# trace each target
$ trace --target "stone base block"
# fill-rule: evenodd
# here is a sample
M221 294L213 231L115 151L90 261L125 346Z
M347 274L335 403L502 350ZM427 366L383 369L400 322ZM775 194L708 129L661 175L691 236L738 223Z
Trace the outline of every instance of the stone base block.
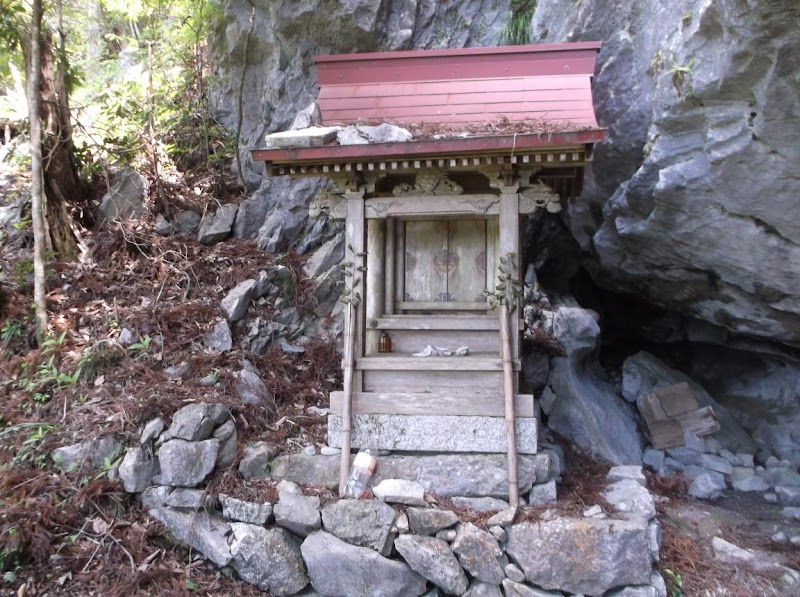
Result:
M507 456L500 454L426 454L412 455L394 454L387 456L379 456L377 469L369 485L373 486L385 479L406 479L420 483L429 492L444 496L462 496L475 497L490 496L508 499ZM271 476L275 480L289 480L297 483L325 485L333 489L338 486L340 456L290 454L276 458L273 463ZM528 493L533 485L547 482L551 475L551 453L545 451L535 455L520 455L518 461L518 480L521 494Z
M504 419L496 417L474 416L424 416L369 414L357 414L352 416L352 428L351 443L353 448L364 448L368 447L394 451L507 453L507 445ZM535 418L518 418L516 424L517 450L518 454L535 454L537 450L537 426ZM330 414L328 420L328 442L331 447L341 447L341 415Z

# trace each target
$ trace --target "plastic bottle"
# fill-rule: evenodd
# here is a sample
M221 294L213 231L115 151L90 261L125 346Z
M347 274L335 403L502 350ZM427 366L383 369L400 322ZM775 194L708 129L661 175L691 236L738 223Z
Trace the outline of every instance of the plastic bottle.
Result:
M364 497L369 480L376 469L377 461L375 457L371 455L369 450L359 451L355 457L348 481L345 488L345 497L352 498L360 498Z

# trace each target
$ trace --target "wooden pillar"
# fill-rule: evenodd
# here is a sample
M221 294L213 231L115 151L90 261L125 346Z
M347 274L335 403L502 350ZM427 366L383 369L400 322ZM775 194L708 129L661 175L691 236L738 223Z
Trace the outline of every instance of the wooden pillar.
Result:
M519 279L520 256L519 211L519 196L515 187L501 187L499 218L500 235L499 240L499 253L496 257L498 267L500 263L500 257L506 259L513 254L513 270L512 274L515 279ZM519 359L519 325L515 323L519 320L520 314L519 305L521 301L517 297L514 303L515 309L510 309L512 323L510 327L512 350L512 358ZM511 261L506 265L512 265Z
M362 391L362 386L360 372L355 371L355 359L363 355L362 333L364 308L363 304L364 290L363 270L364 262L364 222L365 208L363 191L355 193L345 192L347 203L346 235L347 259L353 261L353 276L348 278L349 297L350 301L346 310L344 355L343 362L343 395L341 432L342 436L342 450L340 462L340 478L339 487L340 495L344 494L345 486L347 482L350 464L352 418L351 411L353 393Z
M385 228L386 239L384 253L384 278L385 282L384 291L384 314L389 315L394 314L395 286L395 242L396 224L394 218L387 218Z
M378 354L380 332L376 327L378 318L383 315L384 305L384 257L385 235L385 219L367 219L366 294L365 300L366 312L365 355Z

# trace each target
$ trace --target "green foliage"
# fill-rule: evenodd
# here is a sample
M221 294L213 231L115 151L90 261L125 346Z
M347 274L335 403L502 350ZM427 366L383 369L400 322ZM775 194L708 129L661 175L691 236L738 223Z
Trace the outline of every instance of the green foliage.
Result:
M361 284L361 276L368 269L364 266L355 266L356 261L362 262L367 253L365 252L356 253L351 244L348 244L347 249L351 256L351 261L343 262L343 273L346 278L351 278L350 283L346 285L339 300L343 303L356 307L362 300L362 296L357 290L353 290Z
M22 442L4 440L2 444L5 450L12 451L16 450L16 454L12 460L12 466L29 463L41 468L47 463L47 452L44 448L48 434L57 428L57 425L48 423L21 423L0 430L0 438L21 432L26 432Z
M682 591L683 587L682 578L680 574L668 568L665 568L660 571L666 578L668 586L668 593L669 597L681 597L684 595Z
M148 335L136 342L128 346L128 351L134 353L137 357L146 355L148 353L152 340L152 338Z
M670 58L670 69L666 74L672 74L672 84L673 86L679 94L683 94L684 87L690 78L694 64L694 58L692 58L685 64L678 63L673 54Z
M509 312L513 313L516 308L518 300L522 294L523 286L516 276L516 253L510 253L505 256L500 256L500 264L498 268L498 283L493 290L485 289L482 294L486 297L492 309L496 308L500 305L504 304L509 306Z
M18 68L22 69L21 41L26 19L24 5L21 0L0 0L0 47L0 86L10 82L12 77L11 64L15 64Z
M511 12L501 34L501 45L522 45L532 43L532 20L537 4L536 0L512 0L511 5Z
M17 319L13 319L9 320L6 320L0 330L0 340L6 348L16 340L21 338L23 326L21 321Z

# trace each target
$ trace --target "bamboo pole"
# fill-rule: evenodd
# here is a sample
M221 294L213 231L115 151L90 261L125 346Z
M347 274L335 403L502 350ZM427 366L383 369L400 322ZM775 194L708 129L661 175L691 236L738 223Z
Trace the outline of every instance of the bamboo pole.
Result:
M508 474L509 502L512 507L517 507L519 503L519 493L517 469L517 458L515 414L514 403L513 368L512 357L511 336L509 326L509 311L507 303L502 303L499 308L503 369L503 379L505 422L507 436L508 456Z
M346 314L346 332L344 346L344 357L342 417L341 429L342 441L339 486L340 497L344 495L349 474L351 446L351 423L352 387L354 364L353 358L355 335L355 311L351 297Z

